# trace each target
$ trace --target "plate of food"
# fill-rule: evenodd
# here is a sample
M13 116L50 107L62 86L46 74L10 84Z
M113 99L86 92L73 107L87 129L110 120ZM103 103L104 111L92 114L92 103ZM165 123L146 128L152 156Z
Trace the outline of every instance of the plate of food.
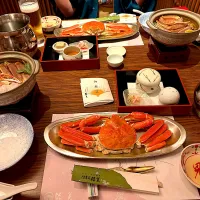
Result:
M186 138L186 131L179 123L166 117L158 116L152 116L148 113L136 112L131 113L105 113L87 114L56 121L48 125L45 129L44 134L44 138L46 142L51 148L60 153L67 156L76 158L99 159L131 159L156 156L169 153L175 150L183 144Z
M98 40L106 40L119 39L126 38L130 37L134 35L138 32L138 26L134 24L129 25L121 23L105 23L97 21L91 21L83 24L77 24L69 27L63 28L59 28L54 30L54 34L56 37L67 36L83 36L94 35L98 35Z

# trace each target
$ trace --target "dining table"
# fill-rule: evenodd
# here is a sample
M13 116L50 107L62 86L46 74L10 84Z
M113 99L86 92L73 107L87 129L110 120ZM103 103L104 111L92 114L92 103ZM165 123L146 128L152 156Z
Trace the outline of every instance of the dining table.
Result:
M104 112L117 112L117 104L115 70L130 70L147 68L161 68L163 69L174 68L178 69L179 74L182 80L189 98L192 103L194 102L194 91L196 86L200 80L200 48L191 43L189 44L190 54L188 60L183 62L156 63L156 59L149 51L148 44L150 35L147 33L140 27L139 29L144 45L136 46L127 46L123 66L118 69L113 69L108 65L107 58L106 48L99 48L100 62L100 69L84 70L54 71L43 72L42 66L37 76L37 84L39 89L33 111L33 114L29 120L31 121L34 131L34 139L31 148L21 160L13 166L5 170L0 172L0 182L3 182L16 185L23 184L30 182L38 182L38 187L34 190L29 191L16 195L13 199L27 200L39 199L42 185L47 149L48 146L44 139L44 128L51 123L53 114L89 113ZM104 105L86 108L83 104L80 83L80 78L104 78L108 80L112 94L115 102ZM193 108L192 108L188 115L174 116L175 121L181 124L185 128L187 135L184 146L194 143L200 143L200 120ZM40 47L39 50L42 51L44 47ZM50 34L46 34L45 36L50 36Z

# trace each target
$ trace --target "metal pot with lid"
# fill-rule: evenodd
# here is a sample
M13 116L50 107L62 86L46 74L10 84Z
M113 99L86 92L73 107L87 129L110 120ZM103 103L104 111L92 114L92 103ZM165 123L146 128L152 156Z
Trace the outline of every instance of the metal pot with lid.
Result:
M29 55L32 57L36 52L37 50L37 40L35 35L33 31L30 27L29 25L30 17L22 13L10 13L12 14L8 14L2 15L0 17L0 50L1 52L8 51L20 51Z

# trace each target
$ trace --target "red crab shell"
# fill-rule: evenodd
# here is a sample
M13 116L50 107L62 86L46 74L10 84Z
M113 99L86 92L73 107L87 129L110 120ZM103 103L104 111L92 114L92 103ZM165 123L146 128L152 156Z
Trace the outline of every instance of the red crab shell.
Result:
M131 148L133 148L134 145L136 141L136 133L135 129L128 124L127 123L127 122L118 115L112 115L111 119L106 120L104 127L103 125L99 133L99 140L102 145L107 149L116 150Z

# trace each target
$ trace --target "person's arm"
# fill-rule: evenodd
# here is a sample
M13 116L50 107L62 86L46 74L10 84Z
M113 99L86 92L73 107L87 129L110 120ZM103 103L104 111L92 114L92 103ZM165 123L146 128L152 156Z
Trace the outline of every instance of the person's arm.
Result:
M146 0L135 0L136 3L141 7L145 1Z
M74 15L75 9L73 8L71 3L70 0L55 0L56 4L59 9L63 14L64 15L67 17L70 17Z

